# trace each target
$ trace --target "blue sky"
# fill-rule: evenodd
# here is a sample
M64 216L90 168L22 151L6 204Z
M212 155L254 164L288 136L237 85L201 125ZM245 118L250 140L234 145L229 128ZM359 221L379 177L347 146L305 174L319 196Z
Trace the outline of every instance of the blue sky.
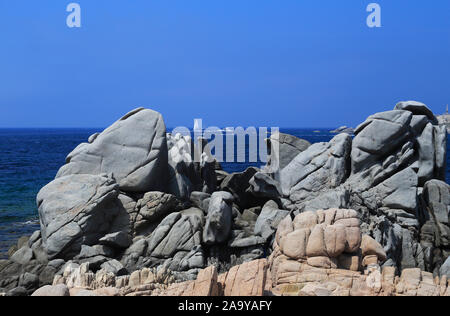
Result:
M66 25L66 7L71 1L58 0L12 1L0 0L0 127L105 127L131 109L140 106L152 108L162 113L168 126L193 126L193 118L203 118L205 126L231 126L330 127L345 125L355 126L372 113L391 109L400 100L416 99L425 103L435 112L443 112L445 104L450 103L450 1L378 0L382 10L382 28L371 29L366 26L366 6L373 1L299 0L136 0L130 1L78 0L82 10L82 29L69 29Z

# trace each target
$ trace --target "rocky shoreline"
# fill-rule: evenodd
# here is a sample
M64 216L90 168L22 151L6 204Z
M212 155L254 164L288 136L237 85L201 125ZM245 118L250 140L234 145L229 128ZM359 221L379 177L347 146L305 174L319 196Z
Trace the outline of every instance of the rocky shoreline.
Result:
M279 152L272 150L268 165L260 169L252 167L240 173L228 174L213 160L204 139L194 143L191 138L168 134L161 114L141 107L127 114L101 133L93 135L70 153L54 180L42 189L37 197L41 229L29 237L21 238L10 251L8 260L0 260L0 291L3 295L68 296L102 295L113 296L202 295L210 296L231 295L434 295L449 295L450 254L450 186L445 182L447 131L424 104L410 101L397 104L393 110L374 114L352 131L342 128L330 142L312 144L287 134L272 135L267 144L272 148L276 144ZM278 169L270 169L273 164L279 165Z

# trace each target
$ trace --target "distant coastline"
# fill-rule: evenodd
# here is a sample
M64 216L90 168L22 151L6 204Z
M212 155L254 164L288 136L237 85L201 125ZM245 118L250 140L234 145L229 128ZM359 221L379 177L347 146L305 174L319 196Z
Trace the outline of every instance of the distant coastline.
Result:
M450 134L450 116L448 106L447 104L446 112L444 114L436 116L438 120L439 125L445 125L447 129L447 133Z

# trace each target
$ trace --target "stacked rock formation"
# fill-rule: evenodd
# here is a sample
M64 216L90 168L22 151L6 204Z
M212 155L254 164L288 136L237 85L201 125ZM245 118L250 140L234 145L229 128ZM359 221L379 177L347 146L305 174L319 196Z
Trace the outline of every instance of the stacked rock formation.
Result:
M212 157L204 139L193 140L184 134L167 134L161 113L141 108L132 111L101 133L92 136L68 155L66 163L59 171L55 179L41 190L37 197L41 228L31 236L20 240L11 252L9 260L0 261L0 291L9 295L29 295L40 287L55 283L56 288L46 288L47 293L67 293L64 287L73 288L101 292L117 295L161 295L175 293L186 295L199 293L249 295L299 293L358 294L404 294L398 285L405 271L420 271L417 289L432 276L441 278L449 274L449 236L450 186L444 182L447 134L424 103L400 102L394 110L373 115L354 130L355 138L345 133L336 135L330 142L312 144L286 134L271 135L268 145L273 148L268 165L261 169L251 167L241 173L227 174ZM392 290L356 290L336 280L352 279L356 287L372 282L378 287L377 273L387 278ZM302 284L301 279L306 269L318 277L310 284ZM325 280L332 280L336 284L322 291ZM255 275L249 270L266 272ZM154 276L161 272L167 279Z
M449 186L444 181L447 135L444 127L439 126L432 112L423 104L411 101L397 104L395 110L374 114L356 128L354 140L347 134L339 134L328 143L314 144L296 156L287 166L272 174L271 179L266 176L255 177L252 188L261 196L273 197L274 186L280 193L278 202L284 208L297 213L333 207L355 209L363 223L362 230L380 242L387 254L386 266L393 266L400 269L416 267L437 273L449 254Z

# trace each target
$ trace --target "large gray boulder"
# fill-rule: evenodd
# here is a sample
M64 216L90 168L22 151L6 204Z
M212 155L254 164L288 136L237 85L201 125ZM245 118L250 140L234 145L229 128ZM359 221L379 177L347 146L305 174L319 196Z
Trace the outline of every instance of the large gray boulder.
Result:
M420 230L420 244L424 250L425 262L428 270L438 273L439 266L447 259L449 253L447 249L450 247L450 224L449 220L450 210L450 186L445 182L437 180L430 180L425 185L423 189L422 198L424 204L422 211L422 221L424 222Z
M188 252L196 246L201 244L201 238L204 222L203 212L200 209L193 208L182 211L169 214L157 227L147 240L148 244L147 251L147 256L166 259L174 256L177 252L181 251Z
M229 236L231 230L232 220L232 203L234 199L232 195L228 192L221 192L219 191L212 194L209 204L208 212L205 226L203 232L203 242L209 245L221 243L225 242Z
M430 121L425 127L422 132L417 138L417 144L419 157L418 164L419 168L418 171L419 181L422 186L425 182L434 178L440 179L444 179L445 175L446 147L447 141L447 135L445 127L433 125Z
M264 172L256 172L249 182L250 185L249 190L254 196L263 198L274 199L279 199L282 195L282 191L279 183L268 174Z
M160 267L167 270L180 272L183 271L189 271L193 272L205 267L205 261L203 249L200 245L196 245L192 250L188 252L184 251L177 252L173 257L167 259Z
M197 191L195 191L191 193L190 198L191 203L195 206L201 209L206 212L207 212L210 198L211 198L211 194L206 193Z
M441 125L439 126L433 126L434 133L435 153L435 163L434 178L441 180L445 180L446 178L447 164L446 166L447 158L447 142L448 134L446 126Z
M254 234L261 237L267 241L275 233L279 223L289 214L289 211L279 209L277 204L273 201L268 201L263 207L261 212L256 221L254 229Z
M108 232L114 218L117 214L117 207L118 185L114 180L105 175L84 175L72 175L58 178L42 188L37 197L39 212L43 245L47 252L49 259L60 258L78 254L82 244L93 245Z
M307 149L299 154L283 169L279 172L279 181L281 185L282 193L287 197L292 197L295 193L296 197L296 201L311 195L311 192L316 192L334 188L338 186L345 181L349 173L348 158L350 153L352 138L347 134L339 134L332 139L329 143L317 143L312 145Z
M312 144L307 141L288 134L277 132L279 133L273 133L268 140L268 146L271 150L269 158L267 164L273 168L280 170L287 166L298 154L306 150Z
M100 268L107 272L107 273L111 273L115 275L122 275L126 273L126 271L122 264L118 261L115 259L111 259L113 260L110 260L101 264Z
M437 124L437 120L435 116L431 110L424 104L420 102L414 101L404 101L397 103L394 109L397 110L406 110L411 112L415 115L425 115L433 124Z
M417 193L418 177L415 171L411 168L406 168L374 187L365 192L360 195L364 198L366 205L368 205L374 209L382 207L386 207L392 209L401 209L409 212L415 214L417 209Z
M121 259L121 263L122 263L129 273L143 268L146 255L146 252L148 244L147 240L142 238L143 239L136 240L124 253Z
M352 144L351 165L352 180L358 179L354 182L360 182L360 187L365 190L387 179L407 166L411 166L418 174L418 184L422 186L427 181L434 178L443 180L445 175L446 149L447 136L444 128L434 125L433 116L423 114L428 112L428 110L417 111L415 104L415 112L408 111L406 106L398 107L406 110L396 110L378 113L371 116L363 123L359 125L355 132L355 137Z
M105 173L112 173L121 190L132 192L165 191L167 177L167 155L166 128L161 114L149 109L140 108L130 112L102 132L90 143L80 144L66 159L67 164L62 167L57 174L57 178L75 174L84 174L99 175Z
M449 277L450 279L450 258L449 256L441 267L440 270L440 276L442 276L446 275L448 279Z
M437 223L441 223L449 226L450 206L450 185L442 181L438 180L430 180L424 185L423 192L423 197L425 202L427 206L426 209L429 213L426 219L430 219Z
M123 192L120 192L117 198L117 215L114 220L111 226L111 231L114 232L120 232L118 231L124 232L132 236L134 232L133 221L133 214L135 213L136 199L128 195Z
M129 247L132 243L132 241L130 235L125 232L121 231L118 232L110 233L99 239L99 244L102 245L113 248L114 249L124 249Z
M33 253L32 249L26 246L25 246L16 251L11 257L10 259L14 262L21 265L25 265L29 263L33 258Z
M133 231L135 235L143 235L156 224L170 213L182 210L182 204L174 195L166 193L153 191L155 192L148 192L140 199L137 202L134 209L130 215L130 220Z
M395 110L373 114L367 120L358 126L355 131L356 136L353 140L351 156L351 170L352 174L357 173L369 168L375 163L380 160L397 146L404 143L410 136L409 125L413 116L410 111Z

